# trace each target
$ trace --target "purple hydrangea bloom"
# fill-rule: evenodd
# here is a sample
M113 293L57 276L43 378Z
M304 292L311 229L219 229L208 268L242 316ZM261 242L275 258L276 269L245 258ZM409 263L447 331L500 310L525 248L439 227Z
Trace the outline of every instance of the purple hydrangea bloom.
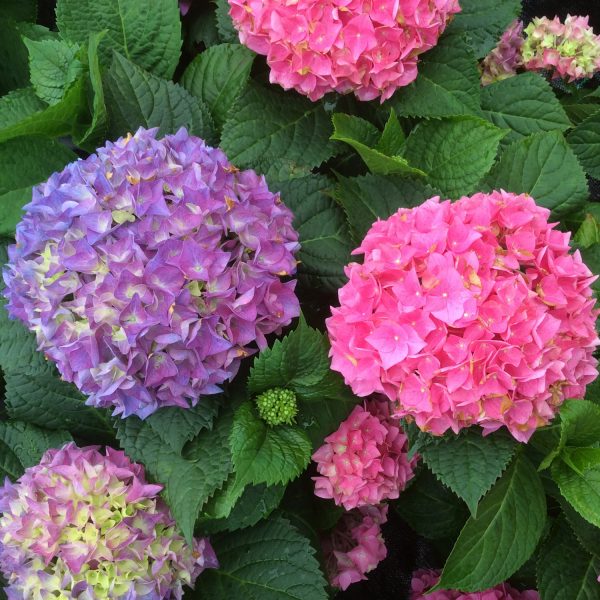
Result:
M24 321L36 334L39 346L57 365L62 376L90 396L87 403L101 407L115 406L114 414L148 416L160 407L194 405L201 394L219 393L219 385L235 376L242 358L267 345L265 335L278 332L300 313L294 282L280 279L295 273L298 235L292 226L292 212L267 187L264 178L249 170L241 171L230 164L224 154L183 130L157 141L156 130L141 130L106 146L84 160L75 161L37 187L16 232L16 244L9 249L10 262L4 274L9 314Z
M120 600L178 600L182 598L184 585L192 586L204 568L218 568L216 556L207 538L195 539L190 546L178 533L168 509L157 495L163 487L146 483L143 466L130 461L123 452L107 448L105 457L95 446L80 448L71 443L58 450L48 450L38 465L31 468L14 484L7 480L0 492L0 568L8 583L5 589L9 600L37 599Z

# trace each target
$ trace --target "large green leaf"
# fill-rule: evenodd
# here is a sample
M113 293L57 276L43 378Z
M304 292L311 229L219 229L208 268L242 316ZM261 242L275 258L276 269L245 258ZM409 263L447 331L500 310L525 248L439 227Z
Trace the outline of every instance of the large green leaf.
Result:
M24 89L15 90L0 98L0 132L4 129L15 125L38 112L43 110L46 104L38 98L32 88L22 88Z
M109 99L108 105L111 124L110 131L112 137L117 137L131 131L135 131L140 127L159 127L159 136L175 132L181 127L186 127L190 132L203 138L210 144L215 140L214 129L211 116L206 106L179 85L148 73L116 52L112 64L107 76L107 95Z
M60 170L68 163L76 159L76 155L63 145L51 139L36 137L20 137L0 143L0 234L7 235L12 235L16 225L23 217L22 206L31 201L32 185L37 184L44 180L54 172Z
M0 18L0 23L2 23L2 34L0 37L0 63L3 67L0 70L0 97L12 90L25 87L29 85L28 53L22 39L21 24ZM2 3L0 3L0 12L2 9Z
M242 167L250 167L262 170L274 160L285 160L308 167L316 167L335 154L335 145L329 139L333 129L329 118L321 103L313 103L292 93L285 93L251 84L238 99L223 128L221 146L233 164Z
M269 186L272 191L280 191L282 200L292 211L294 215L293 225L300 235L301 248L297 256L299 261L298 270L299 279L308 289L319 288L336 292L345 283L344 267L349 261L353 245L344 212L326 192L334 185L326 176L310 174L306 176L273 183Z
M567 501L561 498L560 503L565 517L568 523L580 544L589 554L600 555L600 528L594 526L582 517L579 514Z
M348 178L338 175L338 184L335 191L335 197L342 206L346 214L356 243L360 243L364 236L378 218L384 219L397 212L399 208L412 208L440 193L420 179L413 180L398 176L385 176L368 174L364 176Z
M212 0L216 6L216 14L217 28L220 39L222 42L231 43L239 42L239 36L233 25L231 18L229 16L229 5L227 0Z
M505 138L504 142L512 142L534 133L554 130L565 131L571 127L570 121L548 82L538 74L530 72L518 75L482 88L482 107L486 118L499 127L511 130L510 134Z
M596 178L600 178L600 109L581 123L576 128L571 131L567 137L568 142L586 171L590 175Z
M182 77L181 84L194 96L198 98L207 105L217 126L221 129L227 118L228 114L247 82L255 55L249 49L239 44L219 44L211 47L198 55L187 68Z
M588 190L585 175L575 156L560 132L554 131L534 134L508 146L501 156L499 161L485 179L484 184L488 189L501 189L516 193L529 193L539 204L552 210L555 217L559 218L574 212L583 207L588 195Z
M486 589L506 580L528 560L534 551L542 533L546 519L546 503L544 490L538 474L527 458L521 453L480 503L475 517L471 517L464 526L446 562L437 589L459 589L465 591L477 591Z
M430 444L421 450L421 455L428 466L439 479L465 501L471 512L475 517L479 500L485 495L506 468L516 449L516 444L510 437L499 434L483 437L480 431L470 430L461 435L447 437L437 444Z
M449 27L449 31L465 33L469 36L478 58L485 56L496 44L510 23L520 15L522 3L518 0L460 0L461 12L454 17L453 21Z
M434 49L424 54L419 63L419 74L415 82L397 91L390 101L399 116L436 118L467 114L480 115L480 76L473 52L464 36L456 35L444 35Z
M237 486L243 487L248 484L261 484L274 485L287 482L296 478L306 467L310 460L312 446L305 433L296 427L282 425L275 427L270 427L255 414L252 403L246 401L236 410L230 440L230 445Z
M177 0L154 0L150 2L141 2L137 0L58 0L56 10L57 23L60 33L66 38L78 43L87 43L89 34L106 30L107 33L101 44L100 53L104 65L110 65L112 50L116 50L141 67L160 77L171 78L179 61L181 42L181 24Z
M314 555L315 551L310 544L286 519L276 516L244 530L212 537L211 541L219 560L220 566L218 570L207 570L203 575L201 589L203 598L244 598L248 600L325 600L329 597L325 590L326 583Z
M597 578L600 571L600 558L588 554L579 544L575 536L563 519L559 519L555 525L551 534L542 546L537 563L537 578L539 591L543 600L598 600L598 584Z
M507 131L500 129L478 117L462 116L445 119L441 121L428 121L420 123L407 138L405 156L410 164L428 173L428 182L453 199L476 191L477 185L490 169L496 156L500 140L506 135Z

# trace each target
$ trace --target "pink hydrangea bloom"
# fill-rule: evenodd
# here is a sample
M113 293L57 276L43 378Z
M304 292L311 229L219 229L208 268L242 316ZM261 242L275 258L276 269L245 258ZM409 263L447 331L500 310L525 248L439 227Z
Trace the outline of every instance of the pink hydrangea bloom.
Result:
M317 463L317 470L321 475L313 478L315 482L315 494L321 498L332 499L347 510L362 506L378 504L384 500L396 499L414 474L416 458L408 459L408 440L396 421L391 420L389 414L389 404L385 401L372 401L367 404L367 409L357 405L347 419L341 423L337 431L325 438L325 444L316 451L312 457Z
M344 590L354 583L368 578L364 575L373 570L387 556L387 551L380 527L387 521L387 505L362 507L344 514L329 535L322 540L322 545L328 577L331 585Z
M0 491L0 568L8 584L6 590L9 600L64 598L84 600L178 600L182 598L184 586L193 586L196 579L205 568L215 568L219 565L207 539L195 539L190 546L179 534L168 509L158 496L163 486L146 483L143 467L130 461L123 452L107 448L105 457L96 447L78 448L71 442L59 450L49 450L38 465L28 469L14 485L8 479Z
M471 593L463 592L456 590L441 590L428 594L427 590L434 586L439 579L440 571L426 570L418 570L413 573L411 584L411 591L410 600L541 600L538 592L534 590L519 591L508 584L504 583L485 591Z
M452 15L461 11L457 0L229 0L231 17L240 34L240 41L257 53L265 55L271 69L270 80L286 89L293 88L315 101L331 90L343 93L353 91L360 100L370 100L380 97L382 101L390 97L398 87L407 85L416 78L418 55L434 47Z
M593 30L589 25L589 17L575 16L568 15L563 24L557 16L551 20L545 17L539 18L534 18L524 31L525 39L522 49L522 57L525 68L529 70L542 70L549 71L553 77L558 77L571 82L578 79L593 77L596 72L600 71L600 36L594 34Z
M523 44L523 23L519 20L515 20L503 34L498 44L485 58L482 63L482 76L481 80L483 86L514 76L517 72L517 68L521 66L521 48Z
M592 354L599 342L595 330L596 311L590 285L596 279L582 261L579 252L569 253L569 234L558 231L548 220L550 210L537 206L531 196L496 191L462 198L454 203L433 198L414 209L400 209L396 214L373 225L355 254L365 254L364 264L351 263L345 270L349 281L339 292L340 308L333 308L327 323L331 344L332 369L339 371L357 395L384 394L393 402L396 417L412 417L421 429L438 435L479 423L489 433L505 425L517 440L527 441L536 429L550 422L565 398L583 398L586 386L597 377L596 363Z

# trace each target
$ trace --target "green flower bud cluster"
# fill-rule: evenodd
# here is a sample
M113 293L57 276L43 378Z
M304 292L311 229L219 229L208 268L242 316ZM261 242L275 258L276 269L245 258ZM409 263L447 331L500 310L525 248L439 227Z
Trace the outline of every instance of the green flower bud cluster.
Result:
M265 421L270 426L275 426L283 424L292 425L295 421L298 410L296 396L293 391L281 388L272 388L257 397L256 402L261 419Z

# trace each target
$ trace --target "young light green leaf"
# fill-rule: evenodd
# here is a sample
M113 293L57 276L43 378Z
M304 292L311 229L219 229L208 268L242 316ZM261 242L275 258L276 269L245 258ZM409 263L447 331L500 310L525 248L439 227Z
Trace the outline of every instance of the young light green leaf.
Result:
M255 55L244 46L237 44L221 44L210 47L198 55L187 68L182 76L181 83L192 95L200 99L209 109L218 128L222 128L232 107L245 86L247 82Z
M571 147L586 171L589 175L596 178L600 178L600 107L597 111L571 131L567 137L567 141Z
M419 74L416 80L408 86L401 88L395 93L390 102L399 116L438 118L465 114L480 115L480 76L472 49L463 35L444 35L436 47L423 55L419 63Z
M496 45L502 34L511 22L518 17L521 11L521 2L517 0L460 0L461 12L455 16L447 31L464 33L468 36L475 51L477 58L482 58Z
M181 44L181 22L176 0L154 0L150 2L141 2L137 0L58 0L56 10L56 19L59 32L67 39L80 44L87 43L90 33L106 30L107 34L103 39L100 48L101 61L106 66L110 66L112 51L116 50L141 67L159 77L171 78L179 61Z
M221 146L233 163L240 167L250 167L259 169L275 160L289 160L311 168L318 166L335 154L335 144L328 139L333 131L330 120L321 103L313 103L294 94L263 88L255 84L250 84L237 101L223 128Z
M315 556L315 552L308 539L302 536L286 519L276 516L260 522L251 528L211 537L211 542L219 559L220 567L216 570L208 570L203 574L202 593L208 598L244 598L248 600L327 600L326 583Z
M587 553L579 544L577 539L563 518L559 518L550 535L542 546L537 563L537 578L539 591L542 598L550 600L596 600L598 596L598 585L597 578L600 571L600 558Z
M306 467L310 460L312 446L305 433L298 428L285 425L270 427L256 415L251 402L245 402L236 411L230 438L230 445L236 478L236 485L243 488L247 484L261 484L274 485L287 482L296 478Z
M159 136L175 132L181 127L186 127L191 133L200 136L209 143L216 141L212 119L208 110L204 104L192 96L182 87L170 81L164 80L145 71L116 52L112 64L107 76L107 95L109 99L108 106L111 123L110 134L115 138L128 132L135 131L141 126L148 127L159 127Z
M575 212L583 206L588 196L588 190L585 175L575 156L560 132L555 131L534 134L510 145L505 149L496 165L485 179L483 184L489 189L502 189L515 193L529 193L539 205L551 209L556 218Z
M441 121L428 121L420 123L413 131L407 140L405 155L410 164L428 173L428 182L453 199L473 192L482 178L491 168L497 153L499 142L508 133L477 117L462 116L445 119Z
M411 167L406 159L399 156L387 156L372 146L376 146L381 136L379 131L370 123L358 117L337 112L333 117L334 132L330 139L346 143L356 150L372 173L385 175L396 174L426 175L422 170Z
M586 207L585 217L573 238L573 242L579 246L586 248L600 243L600 221L593 212L589 212L588 207L593 206L590 202Z
M464 526L445 564L440 580L435 589L459 589L463 591L477 591L491 587L506 580L528 560L536 548L546 522L546 503L544 490L538 474L527 458L521 453L479 504L476 517L471 517Z
M397 212L399 208L413 208L439 193L422 180L414 180L398 176L385 176L369 174L364 176L348 178L338 175L338 184L335 190L335 197L342 206L348 219L355 242L359 243L375 221L379 218L384 219Z
M440 443L428 445L421 450L421 456L437 478L465 501L473 516L476 516L478 502L486 494L508 465L516 449L516 444L511 437L496 434L485 437L478 431L469 430L461 435L443 438Z
M325 192L335 185L326 176L309 174L303 177L297 177L270 184L270 190L281 192L281 198L285 205L292 210L294 217L293 225L300 235L301 248L297 256L299 261L298 274L300 281L307 289L320 288L335 293L345 282L344 267L350 260L350 254L354 247L344 213L341 207Z
M498 82L483 88L481 98L483 111L486 118L500 128L512 130L503 142L513 142L536 132L557 130L562 132L570 128L571 124L562 106L547 81L537 73L528 72Z

